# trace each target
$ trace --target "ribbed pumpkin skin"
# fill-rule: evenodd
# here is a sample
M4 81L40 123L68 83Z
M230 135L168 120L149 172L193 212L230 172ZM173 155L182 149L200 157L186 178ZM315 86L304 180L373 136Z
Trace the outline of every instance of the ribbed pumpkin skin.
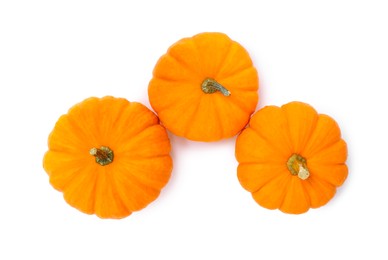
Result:
M148 92L151 105L158 115L164 126L176 135L195 141L215 141L234 136L248 123L250 116L255 110L258 100L258 74L247 51L238 43L230 39L227 35L220 33L202 33L189 38L181 39L170 47L165 55L158 60L153 72L153 77L149 84ZM206 78L212 78L222 85L231 92L231 96L225 96L219 92L205 95L200 86Z
M144 207L157 198L161 190L169 180L172 169L172 161L169 154L171 149L170 144L165 128L160 125L157 116L142 104L108 96L103 98L89 98L71 108L68 113L60 117L50 135L48 141L48 150L44 156L43 167L48 174L51 185L56 189L63 192L65 200L72 206L87 214L95 214L101 218L123 218ZM112 163L102 166L95 162L95 157L89 154L90 148L99 148L106 145L114 151L114 158Z
M316 208L324 205L336 194L336 188L342 185L348 174L348 169L345 163L347 158L347 145L341 137L340 129L335 121L327 115L319 114L309 105L299 102L291 102L281 107L269 106L260 110L253 115L249 126L238 137L236 143L236 157L239 164L237 171L239 180L242 186L251 193L256 202L267 209L279 209L285 213L298 214L306 212L311 208ZM294 154L299 154L306 159L310 175L308 179L303 180L291 174L287 166L287 161Z

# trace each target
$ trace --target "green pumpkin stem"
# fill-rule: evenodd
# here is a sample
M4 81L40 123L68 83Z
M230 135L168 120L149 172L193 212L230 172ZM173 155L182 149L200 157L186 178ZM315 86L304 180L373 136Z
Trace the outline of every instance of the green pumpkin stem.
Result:
M95 161L102 166L108 165L109 164L113 162L113 158L114 156L113 152L110 148L105 146L101 146L100 148L94 148L90 149L89 153L95 157Z
M297 175L300 179L305 180L310 176L310 173L307 167L307 162L305 158L298 154L294 154L288 159L287 163L287 167L291 174L293 175Z
M210 78L206 78L202 83L201 88L203 92L207 94L211 94L216 92L219 91L225 96L230 96L231 94L231 92L215 80Z

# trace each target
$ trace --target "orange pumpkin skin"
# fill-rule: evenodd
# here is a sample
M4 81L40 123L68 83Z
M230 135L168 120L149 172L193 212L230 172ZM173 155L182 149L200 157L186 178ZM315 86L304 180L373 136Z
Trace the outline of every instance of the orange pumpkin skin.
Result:
M138 210L142 209L157 198L161 190L169 180L172 169L172 161L169 154L171 149L170 144L165 128L160 125L157 116L142 104L108 96L103 98L89 98L69 109L68 113L60 117L50 135L48 141L48 150L44 156L43 167L48 174L51 185L64 194L64 198L70 205L87 214L95 214L101 218L123 218ZM101 165L96 161L99 156L90 154L93 148L99 148L103 146L108 147L113 151L113 161L105 165Z
M258 100L258 74L247 51L238 43L230 39L227 35L220 33L201 33L189 38L183 38L169 48L166 54L159 59L153 71L153 77L149 84L148 92L151 105L166 128L176 135L195 141L215 141L234 136L246 126L251 115L255 110ZM230 95L226 95L220 91L205 93L202 87L206 79L211 79L223 86Z
M269 106L260 110L253 115L249 126L238 137L236 143L236 158L239 163L237 171L239 181L244 188L251 193L255 201L260 205L269 209L279 209L285 213L298 214L306 212L311 208L317 208L326 204L336 194L336 188L342 185L348 174L348 169L345 163L347 158L347 145L341 137L340 129L335 121L327 115L319 114L309 105L299 102L291 102L281 107Z

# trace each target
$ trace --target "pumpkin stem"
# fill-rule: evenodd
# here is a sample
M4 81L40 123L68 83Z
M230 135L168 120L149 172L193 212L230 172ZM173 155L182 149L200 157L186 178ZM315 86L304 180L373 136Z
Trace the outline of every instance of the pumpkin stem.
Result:
M89 153L95 157L95 161L102 166L108 165L109 164L113 162L113 158L114 156L113 152L110 148L105 146L101 146L100 148L94 148L90 149Z
M214 92L219 91L225 96L229 96L231 95L230 91L220 84L215 80L210 78L206 78L202 83L201 88L204 93L209 94L216 93Z
M292 175L297 175L300 179L305 180L310 176L310 173L307 167L307 162L305 158L298 154L294 154L288 159L287 163L287 167L289 171L290 171Z

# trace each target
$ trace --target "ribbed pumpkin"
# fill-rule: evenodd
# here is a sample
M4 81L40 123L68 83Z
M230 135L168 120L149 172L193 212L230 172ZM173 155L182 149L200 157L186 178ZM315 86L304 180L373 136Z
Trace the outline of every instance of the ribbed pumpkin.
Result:
M258 74L247 51L238 43L232 40L226 35L222 33L201 33L191 37L181 39L170 47L167 52L158 61L153 72L153 77L149 84L148 92L151 105L158 115L163 125L173 133L191 140L200 141L215 141L234 136L248 123L250 116L255 110L258 100Z
M169 180L172 169L172 161L170 155L170 143L164 127L160 125L157 116L142 104L128 101L124 99L107 96L103 98L89 98L71 108L68 113L60 117L50 135L48 141L48 150L44 156L43 165L52 186L64 194L64 198L70 205L87 214L95 214L102 218L123 218L138 210L142 209L157 198L161 190Z
M242 186L251 193L255 201L262 206L269 209L279 209L286 213L298 214L306 212L310 208L316 208L324 205L336 194L336 188L342 185L348 174L348 169L345 163L347 158L347 145L341 137L340 129L335 121L329 116L317 113L310 105L299 102L291 102L281 107L269 106L260 110L253 115L249 125L238 137L236 143L236 157L239 163L238 170L238 178Z

